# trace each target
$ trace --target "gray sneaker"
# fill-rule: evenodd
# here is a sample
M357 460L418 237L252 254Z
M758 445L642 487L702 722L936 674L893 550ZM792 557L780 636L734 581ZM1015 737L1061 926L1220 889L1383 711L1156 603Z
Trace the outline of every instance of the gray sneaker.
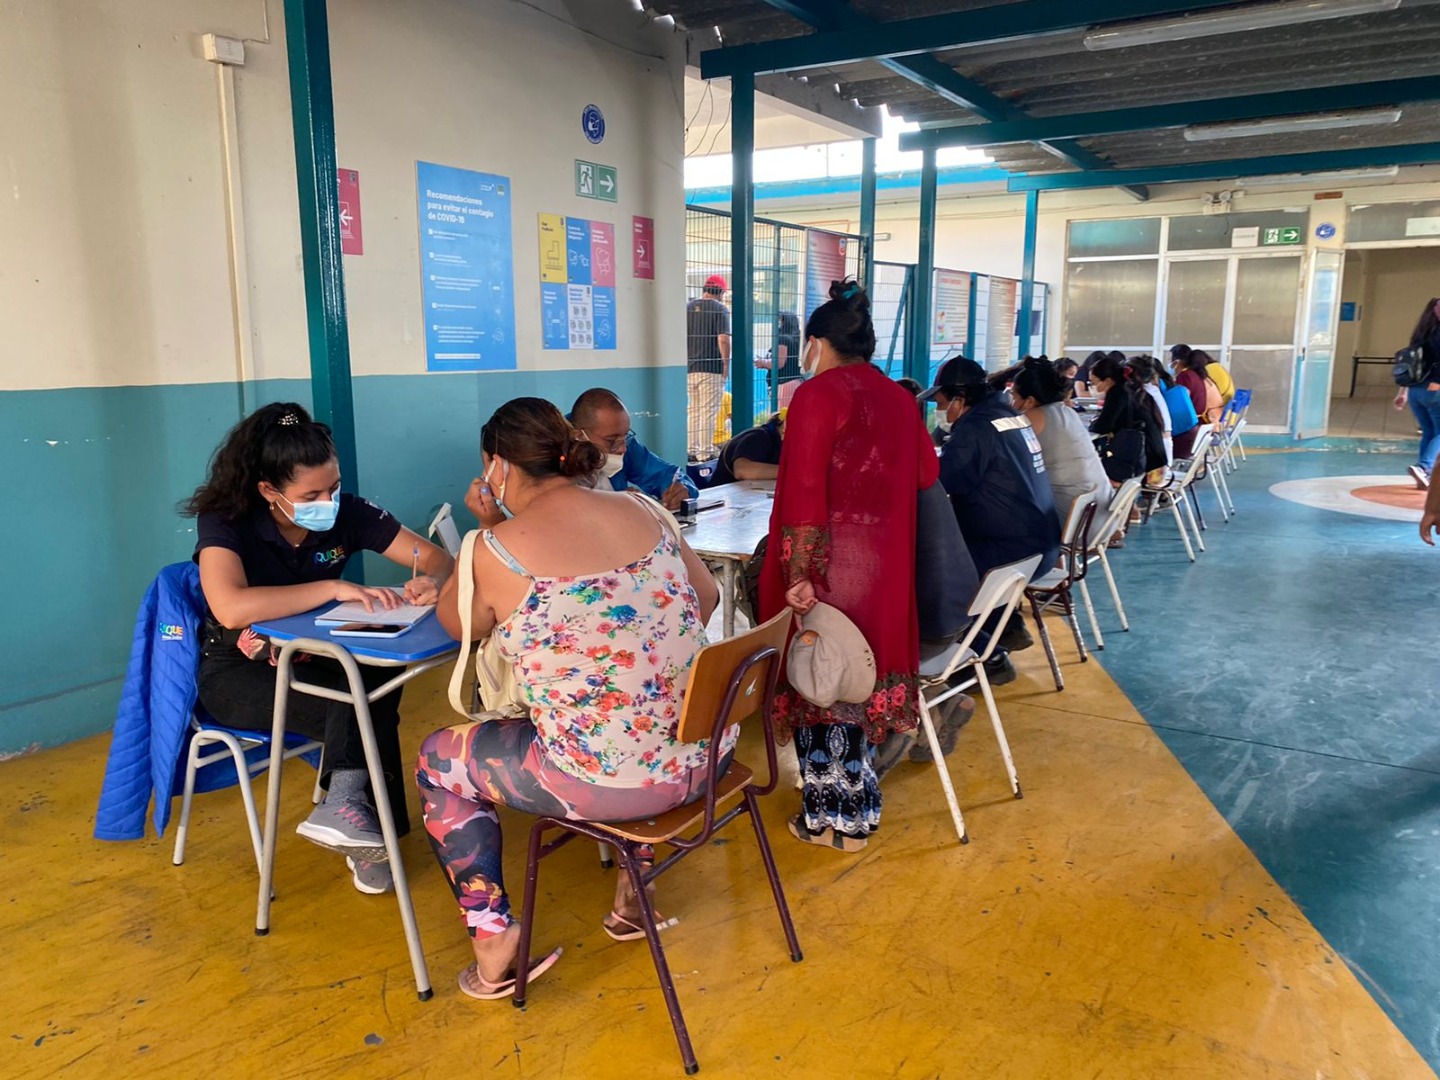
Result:
M320 846L373 862L385 862L388 856L375 812L363 796L357 794L338 800L328 800L315 808L308 818L297 826L296 833Z
M393 890L394 885L392 872L387 862L373 862L366 860L359 860L346 856L346 865L352 871L354 887L362 893L372 895L382 894Z

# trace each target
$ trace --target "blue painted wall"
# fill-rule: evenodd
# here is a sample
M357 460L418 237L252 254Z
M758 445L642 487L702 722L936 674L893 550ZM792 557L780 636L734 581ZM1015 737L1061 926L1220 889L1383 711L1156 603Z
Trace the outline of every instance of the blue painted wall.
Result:
M175 507L202 479L210 453L242 413L240 388L229 383L0 392L0 475L11 523L0 568L0 591L21 614L0 624L0 650L6 674L0 685L0 754L56 744L108 729L113 720L138 601L159 566L189 557L194 545L193 522L178 515ZM479 428L495 407L516 396L545 396L564 409L589 386L608 386L628 401L637 435L659 453L683 462L686 401L683 366L630 369L363 377L354 380L361 493L391 510L408 525L423 529L433 505L459 502L478 467ZM310 401L308 380L273 380L245 386L248 406L275 400ZM372 558L365 569L378 581L390 575Z

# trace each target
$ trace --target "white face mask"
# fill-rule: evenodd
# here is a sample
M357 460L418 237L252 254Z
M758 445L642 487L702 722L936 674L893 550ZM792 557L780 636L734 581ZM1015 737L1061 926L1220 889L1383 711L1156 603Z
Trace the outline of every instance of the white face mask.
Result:
M802 378L809 379L815 375L820 361L820 345L818 339L812 339L807 345L805 353L802 359L801 370Z
M603 478L608 480L620 472L624 465L624 454L607 453L605 463L601 466L600 474Z
M491 462L484 475L483 479L487 484L491 484L494 492L494 500L498 508L506 519L510 519L514 517L513 513L503 501L508 481L509 466L507 462L492 456ZM491 475L498 460L503 465L502 476L498 489L494 489Z
M936 426L937 430L947 433L952 429L952 422L949 418L948 412L948 408L942 408L936 404Z

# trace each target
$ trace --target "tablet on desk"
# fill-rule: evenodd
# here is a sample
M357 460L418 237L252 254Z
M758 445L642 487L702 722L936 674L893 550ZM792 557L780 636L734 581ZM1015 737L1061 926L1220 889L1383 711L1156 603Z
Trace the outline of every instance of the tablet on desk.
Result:
M414 625L352 622L331 627L328 632L333 636L377 638L395 638L412 630Z

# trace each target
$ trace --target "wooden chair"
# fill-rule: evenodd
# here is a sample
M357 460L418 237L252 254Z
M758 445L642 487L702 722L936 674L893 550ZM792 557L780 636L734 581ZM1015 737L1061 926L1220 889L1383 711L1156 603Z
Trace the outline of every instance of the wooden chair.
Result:
M698 1067L645 887L691 852L707 844L715 833L743 814L749 815L793 962L800 962L802 954L760 814L757 800L775 789L777 778L777 754L771 710L792 617L788 610L751 631L706 646L695 657L677 734L682 743L709 739L711 748L719 745L723 732L732 724L758 717L763 727L768 774L764 785L756 784L753 770L735 760L717 781L718 755L710 755L705 796L653 819L605 823L541 817L531 828L513 1004L518 1008L526 1004L528 972L540 860L579 835L613 846L637 896L643 925L687 1075L695 1074ZM662 843L675 850L667 857L648 866L644 851ZM547 842L544 834L557 829L563 834Z

